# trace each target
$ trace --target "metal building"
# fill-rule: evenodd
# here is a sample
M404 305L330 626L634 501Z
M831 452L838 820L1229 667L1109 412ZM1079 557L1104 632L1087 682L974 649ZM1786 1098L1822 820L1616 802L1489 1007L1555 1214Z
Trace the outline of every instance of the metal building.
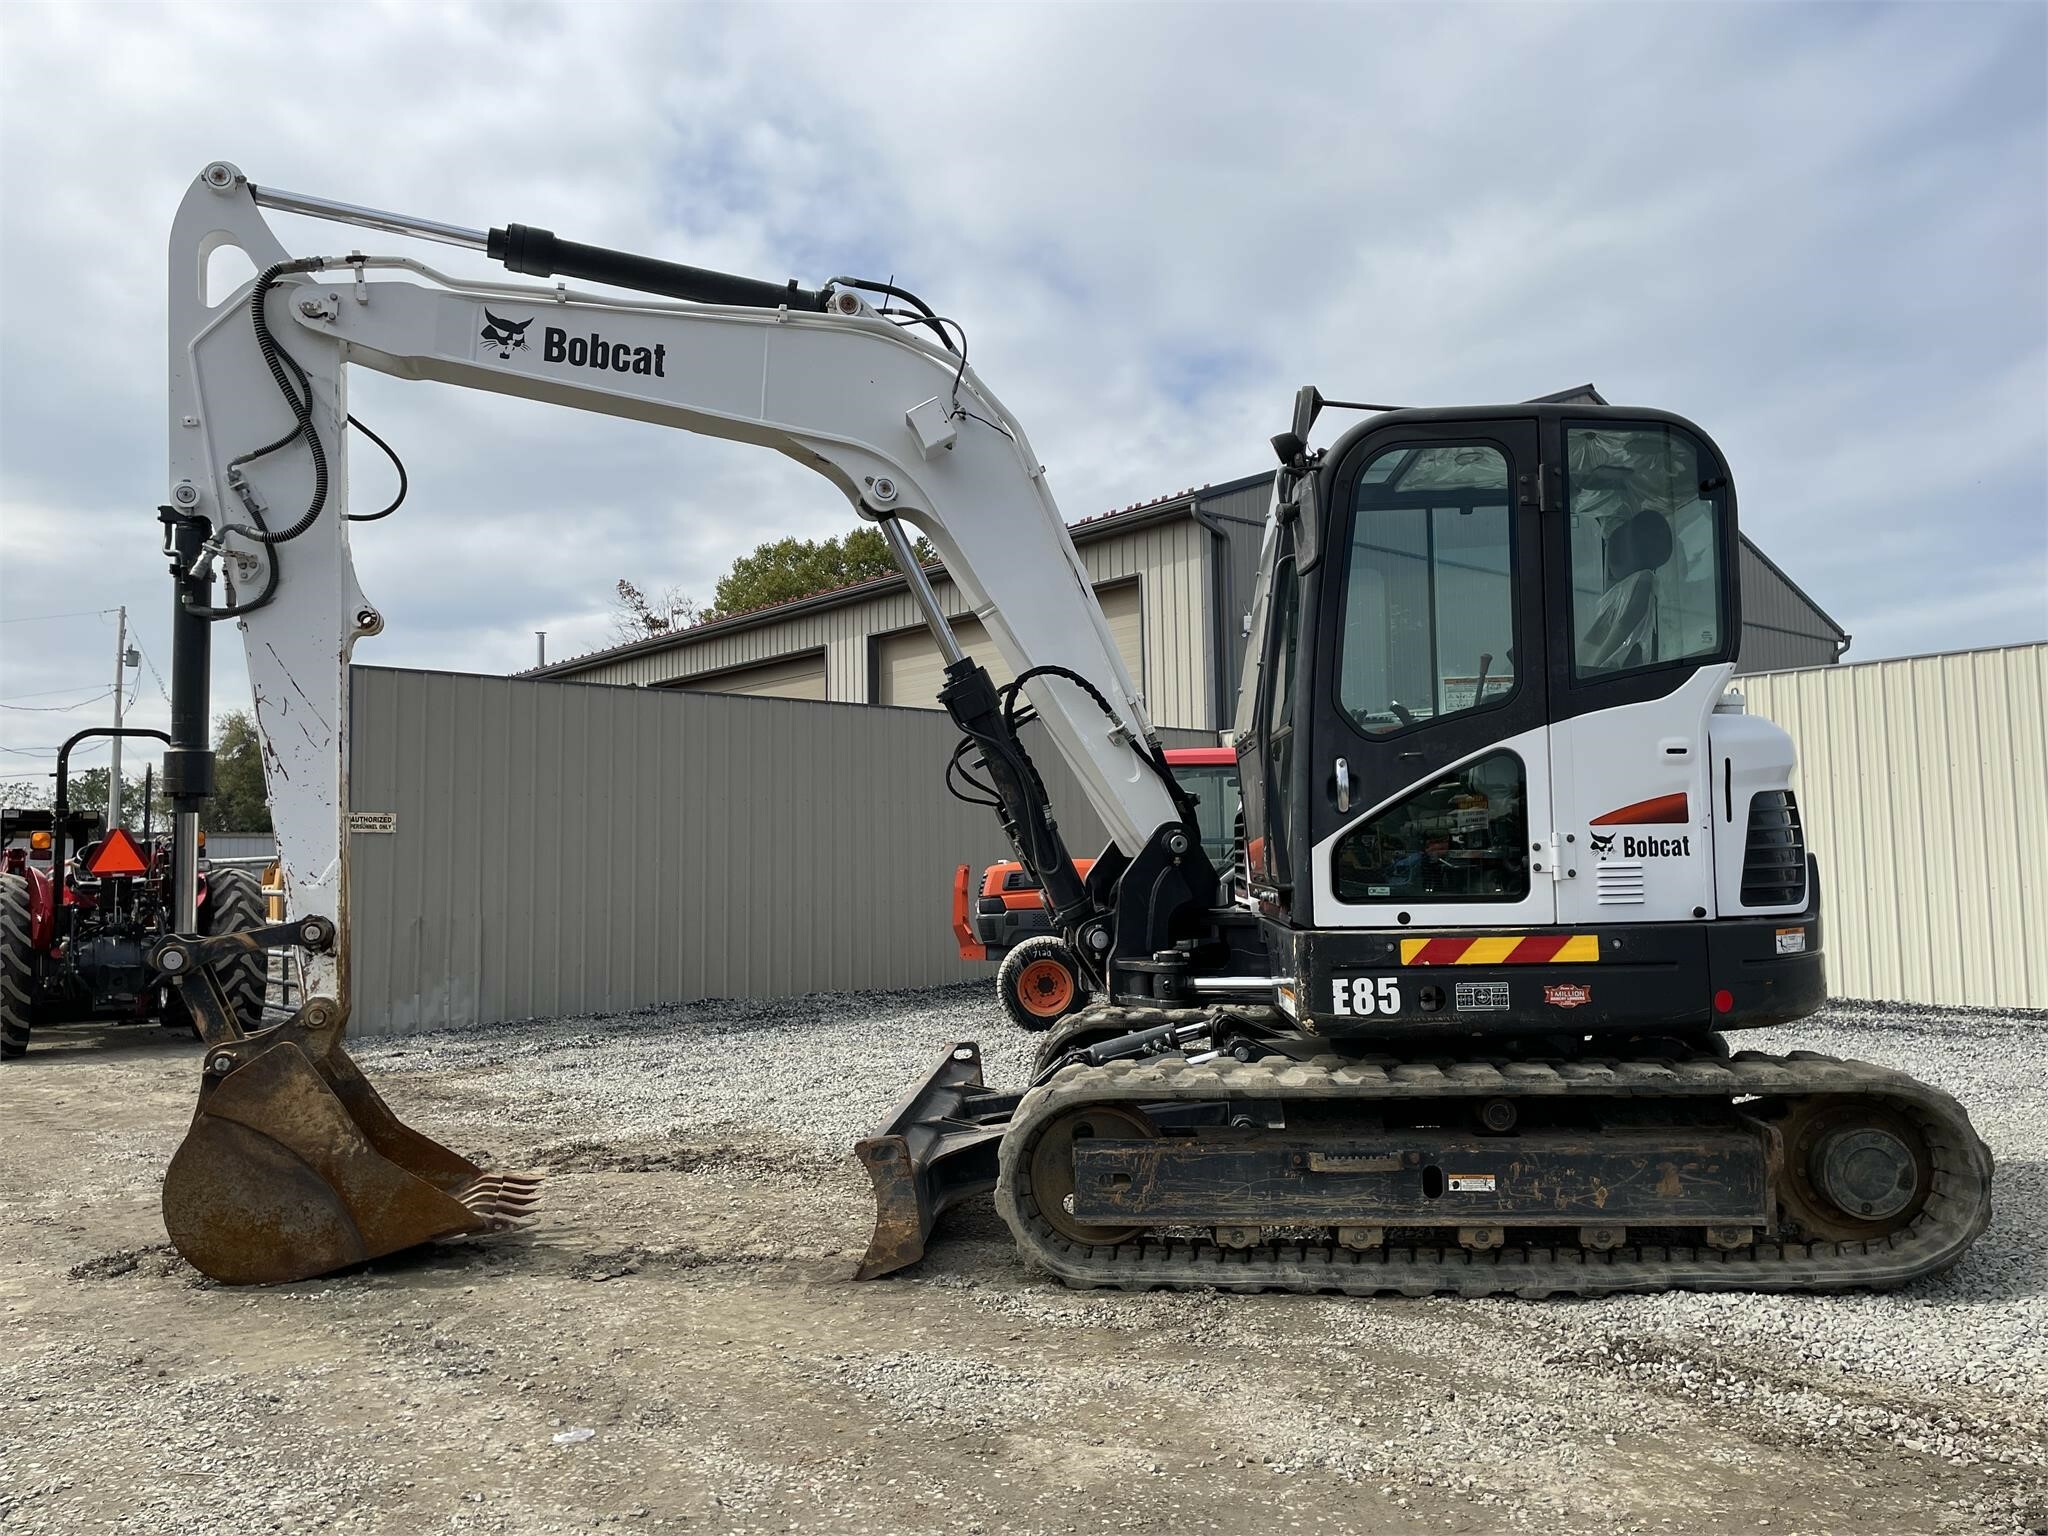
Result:
M1749 708L1789 730L1800 754L1794 785L1810 849L1820 858L1829 989L1836 996L2014 1008L2048 1006L2048 777L2048 642L1750 676L1741 686Z
M994 817L945 793L940 773L957 735L948 718L932 711L358 667L351 671L350 803L378 825L350 837L353 1029L375 1035L547 1016L589 1015L705 998L927 987L990 974L986 964L964 960L950 930L954 869L1011 856ZM1108 838L1062 759L1047 750L1038 757L1071 847L1094 854ZM1212 733L1163 732L1169 746L1213 743Z
M1230 724L1271 480L1268 472L1169 495L1072 525L1074 542L1153 719L1161 727L1216 731ZM522 677L935 708L941 661L900 576L893 575L531 669ZM1738 672L1833 664L1851 638L1745 536L1741 554L1743 629ZM1010 675L954 585L935 566L934 587L963 644L1002 683Z

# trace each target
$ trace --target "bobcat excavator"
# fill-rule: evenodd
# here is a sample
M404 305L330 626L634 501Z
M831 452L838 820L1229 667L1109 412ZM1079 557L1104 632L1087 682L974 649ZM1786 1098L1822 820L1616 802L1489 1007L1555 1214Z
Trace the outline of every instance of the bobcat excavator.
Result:
M351 568L348 493L350 428L349 364L763 445L818 471L881 529L947 663L940 700L964 735L947 780L996 812L1103 1005L1062 1022L1023 1092L985 1086L975 1045L958 1043L858 1153L879 1207L863 1277L915 1262L946 1207L989 1190L1025 1256L1068 1284L1347 1292L1585 1294L1670 1287L1810 1291L1896 1285L1950 1266L1988 1222L1991 1158L1951 1098L1895 1070L1811 1054L1729 1053L1731 1032L1799 1020L1823 1002L1821 888L1790 786L1793 744L1729 690L1739 628L1735 489L1718 448L1697 426L1663 411L1555 402L1443 410L1344 406L1301 391L1279 457L1236 725L1244 828L1227 879L1214 868L1118 653L1026 432L969 367L963 328L887 282L770 283L565 241L540 228L466 229L259 186L217 161L185 195L170 243L169 489L161 516L177 594L173 742L165 769L184 843L210 785L206 693L210 626L231 618L243 632L291 920L245 933L201 936L187 888L153 963L189 1000L207 1039L197 1113L164 1183L167 1230L196 1268L227 1282L298 1280L431 1239L517 1225L537 1197L533 1181L484 1170L402 1125L353 1066L342 1043L349 1012L348 671L352 645L383 627ZM287 252L265 208L470 248L545 284L458 280L408 256ZM289 1020L247 1031L224 1002L216 968L252 947L297 950L305 1000ZM912 552L911 531L930 539L1016 677L1001 689L961 650ZM1111 841L1080 877L1030 754L1048 743L1070 763ZM258 276L221 303L207 301L207 261L226 245L246 253ZM1310 444L1324 411L1363 413L1331 443Z

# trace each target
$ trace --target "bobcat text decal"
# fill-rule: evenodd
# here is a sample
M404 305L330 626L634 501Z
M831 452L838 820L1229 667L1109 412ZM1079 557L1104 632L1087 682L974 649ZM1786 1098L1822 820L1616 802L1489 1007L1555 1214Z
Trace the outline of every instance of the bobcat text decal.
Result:
M617 342L608 342L597 332L586 336L573 336L560 327L546 327L544 331L542 359L550 363L565 362L573 366L608 371L665 377L665 345L637 347Z

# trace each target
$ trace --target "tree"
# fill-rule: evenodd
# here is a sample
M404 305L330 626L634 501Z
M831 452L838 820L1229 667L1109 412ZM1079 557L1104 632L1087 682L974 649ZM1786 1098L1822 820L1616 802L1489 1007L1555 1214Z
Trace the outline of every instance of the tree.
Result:
M730 615L793 600L896 572L896 568L880 530L863 526L839 538L806 541L788 537L758 546L751 554L740 557L718 583L713 597L716 614ZM915 544L919 563L932 563L937 554L922 537Z
M0 808L48 808L52 799L52 785L40 778L0 780Z
M108 807L111 773L108 767L94 767L71 773L67 787L67 797L71 811L104 815ZM131 831L139 833L144 823L143 795L145 776L123 773L122 819ZM155 830L165 830L169 827L170 806L162 792L160 776L149 775L152 803L150 819Z
M143 795L146 782L150 785L153 808L152 823L158 829L168 828L170 809L157 776L123 774L123 820L139 835L144 819ZM78 770L70 774L67 786L67 800L70 811L103 816L107 808L110 769L102 766ZM53 807L55 782L48 777L28 780L0 782L0 806L45 809Z
M248 713L235 710L220 717L216 724L215 795L205 803L201 818L204 829L210 832L271 832L273 828L265 790L260 742Z
M663 588L653 600L631 581L623 578L617 582L612 607L612 631L617 642L627 643L684 628L709 616L692 598L674 586Z

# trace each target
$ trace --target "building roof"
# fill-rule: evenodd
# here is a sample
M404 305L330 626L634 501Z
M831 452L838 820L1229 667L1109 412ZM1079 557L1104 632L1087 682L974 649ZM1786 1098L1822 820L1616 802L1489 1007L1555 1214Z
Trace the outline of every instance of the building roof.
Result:
M893 572L792 599L706 620L688 627L584 653L512 674L524 678L542 678L583 671L593 666L780 621L809 611L847 605L905 588L904 576ZM1068 525L1076 545L1116 535L1191 512L1199 502L1247 489L1271 480L1271 470L1226 482L1186 488L1078 520ZM1832 631L1845 651L1850 635L1744 533L1740 541ZM1605 405L1610 404L1590 382L1526 402ZM944 566L936 561L924 568L932 576L943 576Z
M717 617L680 629L584 653L513 673L518 678L542 678L576 672L628 657L695 643L700 640L780 621L809 611L846 605L905 588L906 578L894 572L799 597ZM1067 525L1076 545L1093 542L1185 514L1197 501L1246 489L1270 480L1269 471L1226 482L1186 488L1085 518ZM923 568L932 576L944 576L943 563L934 562Z

